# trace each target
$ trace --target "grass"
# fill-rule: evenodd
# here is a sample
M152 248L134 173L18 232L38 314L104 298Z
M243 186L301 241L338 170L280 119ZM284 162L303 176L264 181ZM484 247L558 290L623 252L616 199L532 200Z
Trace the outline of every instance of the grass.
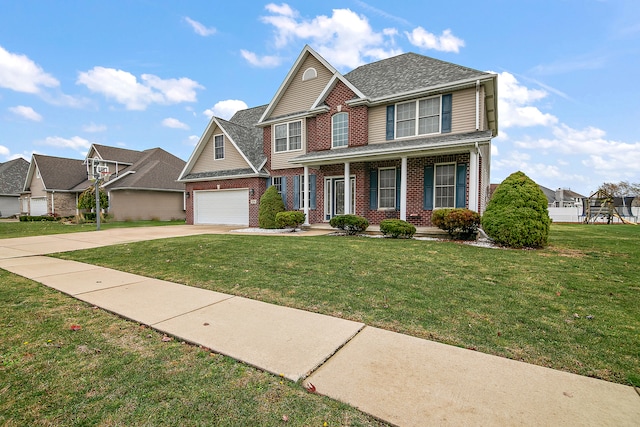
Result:
M96 230L96 223L72 224L68 224L57 221L36 221L32 222L2 221L0 224L0 239L22 237L69 233L91 231ZM138 221L104 222L101 223L101 230L113 228L138 227L185 224L184 220L177 220L175 221Z
M553 224L549 247L543 250L507 250L480 248L451 242L325 236L296 238L281 236L209 235L143 242L62 254L58 256L194 286L359 321L375 326L466 348L619 383L640 385L640 284L637 277L640 260L640 227Z
M166 426L189 426L204 425L227 426L261 425L321 426L325 425L378 426L383 424L346 405L305 391L302 386L244 365L224 356L212 354L207 350L175 341L163 342L159 333L68 297L48 288L0 269L0 400L0 425L9 426L161 425ZM71 331L71 325L81 325L81 330Z

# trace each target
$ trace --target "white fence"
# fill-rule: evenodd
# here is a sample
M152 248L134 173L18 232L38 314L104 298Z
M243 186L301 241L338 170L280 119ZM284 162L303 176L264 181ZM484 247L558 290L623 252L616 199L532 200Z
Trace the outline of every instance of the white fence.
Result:
M549 207L548 209L550 218L555 222L563 222L582 223L584 220L583 211L582 207L566 207L562 208L558 207ZM623 217L625 220L638 223L640 216L640 207L632 207L631 209L633 217ZM612 222L619 223L619 219L614 217ZM597 222L607 222L603 219Z

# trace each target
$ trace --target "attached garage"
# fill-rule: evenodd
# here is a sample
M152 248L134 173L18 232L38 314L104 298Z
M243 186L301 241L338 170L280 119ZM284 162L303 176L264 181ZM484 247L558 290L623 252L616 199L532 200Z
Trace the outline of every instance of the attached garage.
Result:
M30 201L30 216L43 216L48 214L47 201L47 197L32 197Z
M207 224L242 225L249 226L249 189L234 189L235 190L194 191L194 224L198 225Z

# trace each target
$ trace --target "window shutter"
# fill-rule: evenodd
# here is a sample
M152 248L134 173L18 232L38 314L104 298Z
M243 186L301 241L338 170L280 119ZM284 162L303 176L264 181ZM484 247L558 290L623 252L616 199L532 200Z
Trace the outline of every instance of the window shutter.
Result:
M401 179L401 171L400 169L396 169L396 201L395 205L396 211L400 211L400 203Z
M302 201L300 199L300 176L296 175L294 176L293 177L293 210L297 210L301 208Z
M272 184L272 178L270 177L268 177L266 183L266 187L269 188Z
M386 140L393 140L394 138L395 111L395 105L389 105L388 107L387 105L386 126Z
M281 193L284 205L285 205L285 209L287 209L287 182L286 184L287 178L283 176L282 178L281 176Z
M310 204L309 208L312 209L316 209L316 175L314 174L312 175L308 175L309 177L309 183L310 199L309 204Z
M456 208L466 208L466 179L467 163L457 164L456 185L456 202L455 204Z
M433 210L434 203L434 166L425 166L424 171L424 185L423 204L424 210Z
M442 122L441 133L451 133L452 108L452 94L447 94L442 96Z
M370 170L370 210L377 210L378 204L378 170Z

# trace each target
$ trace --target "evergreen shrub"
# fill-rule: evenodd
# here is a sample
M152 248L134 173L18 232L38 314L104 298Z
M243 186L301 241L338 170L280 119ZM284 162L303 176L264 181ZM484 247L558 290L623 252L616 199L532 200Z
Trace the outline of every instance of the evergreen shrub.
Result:
M380 222L380 230L385 236L389 236L393 238L411 238L416 232L416 227L412 224L406 221L398 219L385 219Z
M277 228L283 229L284 228L290 228L294 230L304 223L305 219L305 214L300 211L284 211L276 214L275 220Z
M475 238L481 221L481 217L477 212L464 208L456 208L454 209L448 208L434 211L432 215L432 224L437 227L446 231L453 238L467 240Z
M482 227L486 234L498 244L515 248L539 248L547 245L550 226L551 221L548 214L548 201L544 194L537 184L522 172L518 171L506 178L497 188L487 206L482 218Z
M331 227L336 228L343 230L350 235L354 235L364 231L368 228L369 224L368 220L366 218L356 215L350 214L345 215L341 215L333 217L330 222Z
M275 186L270 186L265 192L260 199L259 212L259 227L265 229L274 229L278 228L276 224L276 215L280 212L285 211L284 203Z

